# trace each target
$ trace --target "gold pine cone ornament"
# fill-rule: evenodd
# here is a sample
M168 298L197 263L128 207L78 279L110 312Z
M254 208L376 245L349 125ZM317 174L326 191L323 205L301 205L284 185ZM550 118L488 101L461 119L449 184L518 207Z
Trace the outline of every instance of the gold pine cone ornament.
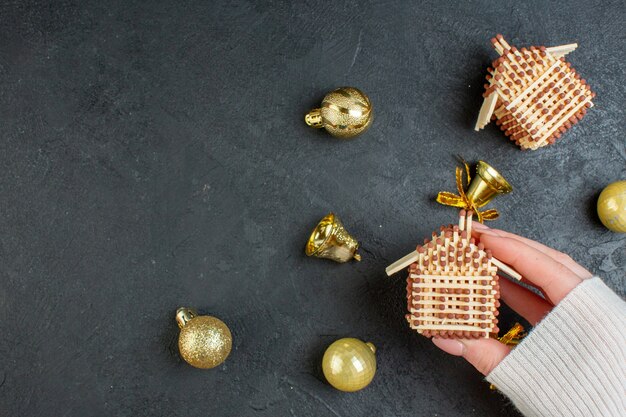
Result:
M181 357L189 364L197 368L206 369L214 368L224 362L230 353L232 346L232 335L229 329L224 322L215 317L209 316L199 316L194 310L187 308L178 308L176 315L176 320L180 329L180 333L178 343Z
M321 107L310 111L305 117L305 122L310 126L316 128L324 128L332 135L337 138L346 139L352 138L366 131L370 126L373 120L373 112L372 105L367 95L358 89L353 87L341 87L327 94L322 101Z

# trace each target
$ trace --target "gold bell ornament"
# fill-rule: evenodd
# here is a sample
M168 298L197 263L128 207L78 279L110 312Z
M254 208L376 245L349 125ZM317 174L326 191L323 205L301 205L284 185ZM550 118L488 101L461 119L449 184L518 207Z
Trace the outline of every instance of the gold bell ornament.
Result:
M197 311L187 308L179 308L176 313L176 320L180 329L180 333L178 342L180 354L185 361L196 368L207 369L213 368L224 362L230 353L232 346L232 335L225 323L215 317L209 316L198 316Z
M368 97L363 92L356 88L352 87L341 87L327 94L322 101L321 107L310 111L305 117L306 124L315 128L324 128L332 135L339 138L346 139L352 138L367 130L371 125L373 118L373 111L371 103Z
M330 213L319 222L308 239L305 249L306 256L330 259L340 263L344 263L352 259L360 261L362 257L356 252L359 246L358 241L351 236L346 230L338 217L334 213Z
M605 227L614 232L626 233L626 179L609 184L601 193L598 199L597 206L598 215Z
M438 193L436 200L441 204L456 207L474 212L481 223L485 220L495 220L499 215L498 210L492 209L482 211L478 209L486 205L497 195L509 193L512 191L512 187L498 171L484 161L478 161L476 168L476 176L472 179L468 164L462 160L463 168L459 167L456 168L456 182L458 194L443 191Z
M338 390L346 392L353 392L358 391L364 388L373 380L376 370L375 346L371 343L367 343L355 338L342 338L332 343L325 352L322 362L322 366L323 372L329 384Z

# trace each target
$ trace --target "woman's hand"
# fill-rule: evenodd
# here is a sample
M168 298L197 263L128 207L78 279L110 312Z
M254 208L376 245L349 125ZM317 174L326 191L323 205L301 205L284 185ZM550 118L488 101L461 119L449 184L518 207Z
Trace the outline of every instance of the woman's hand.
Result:
M499 281L501 299L510 307L534 326L573 289L583 280L593 277L591 273L574 261L567 255L536 242L510 233L490 228L477 222L473 224L475 237L491 251L494 257L511 266L521 274L524 282L539 289L544 296L543 298L519 285L501 277ZM494 339L451 339L433 338L433 343L447 353L463 357L484 375L488 375L504 358L512 349Z

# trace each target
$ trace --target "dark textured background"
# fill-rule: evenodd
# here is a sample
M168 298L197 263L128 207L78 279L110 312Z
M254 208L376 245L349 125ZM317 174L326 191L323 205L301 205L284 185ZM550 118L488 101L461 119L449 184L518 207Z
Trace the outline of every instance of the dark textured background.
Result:
M504 214L494 225L538 240L571 254L624 296L625 236L604 230L595 215L595 199L606 184L626 177L625 3L603 1L458 3L384 1L284 2L206 1L155 2L127 1L4 1L0 7L0 402L1 416L515 416L515 412L470 366L437 350L429 340L411 332L404 319L404 275L386 278L383 269L440 225L455 220L455 210L437 205L432 199L438 190L454 190L454 154L490 162L512 182L515 192L492 203ZM488 40L499 31L515 46L580 44L568 58L598 94L588 116L556 145L534 152L520 152L493 126L474 133L486 68L496 56ZM177 355L175 309L183 304L216 315L228 323L234 335L234 349L226 364L209 372L188 367ZM342 142L304 125L303 116L331 88L353 84L369 94L377 115L371 130L354 141ZM377 344L379 369L372 386L356 394L343 394L326 385L319 370L323 349L337 337L354 336ZM342 265L304 257L304 243L316 221L331 210L340 214L349 231L363 243L363 262ZM505 311L503 328L515 319Z

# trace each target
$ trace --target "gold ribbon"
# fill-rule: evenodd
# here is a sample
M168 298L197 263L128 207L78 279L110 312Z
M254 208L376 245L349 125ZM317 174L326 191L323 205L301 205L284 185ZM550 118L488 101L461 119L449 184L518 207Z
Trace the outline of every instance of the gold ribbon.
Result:
M508 346L514 346L520 343L521 339L525 337L526 333L523 326L519 323L516 323L506 334L498 338L498 341Z
M516 323L507 333L502 336L498 338L498 341L508 346L515 346L520 343L521 339L525 337L527 333L525 332L524 328L520 323ZM495 385L491 384L490 387L491 390L496 390L497 388Z
M469 184L471 180L470 168L466 162L462 160L465 170L460 167L456 167L456 184L459 195L450 192L442 191L438 193L436 200L439 203L444 205L451 206L473 211L477 215L478 221L482 223L486 220L495 220L499 215L498 211L494 209L485 210L481 212L467 196L464 190ZM466 186L464 183L464 171L467 177Z

